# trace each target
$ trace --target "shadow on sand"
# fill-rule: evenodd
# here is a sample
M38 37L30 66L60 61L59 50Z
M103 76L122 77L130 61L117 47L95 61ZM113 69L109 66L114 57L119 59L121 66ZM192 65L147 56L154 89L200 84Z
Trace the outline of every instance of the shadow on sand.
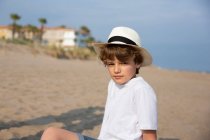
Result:
M58 116L53 116L51 115L28 120L22 122L12 121L8 123L6 123L0 122L0 130L7 129L14 127L18 127L30 125L43 125L55 122L60 122L64 124L64 129L70 130L76 132L80 132L80 133L84 130L89 130L95 128L93 127L99 125L102 123L103 115L104 108L100 107L87 107L89 108L84 108L72 110L68 112L62 114ZM40 131L39 133L25 137L21 138L21 140L39 140L43 131ZM20 138L13 138L9 140L20 140Z
M64 124L65 126L63 127L64 129L80 133L85 130L90 130L94 128L96 126L101 124L102 123L104 108L100 107L87 107L89 108L84 108L72 110L68 112L62 114L58 116L55 116L51 115L28 120L22 122L12 121L8 123L6 123L0 122L0 130L7 129L14 127L18 127L30 125L43 125L55 122L60 122ZM41 134L42 136L43 131L41 131L36 134L27 136L28 137L16 138L15 137L11 139L9 140L40 140ZM160 138L157 140L178 140L180 139L174 138Z

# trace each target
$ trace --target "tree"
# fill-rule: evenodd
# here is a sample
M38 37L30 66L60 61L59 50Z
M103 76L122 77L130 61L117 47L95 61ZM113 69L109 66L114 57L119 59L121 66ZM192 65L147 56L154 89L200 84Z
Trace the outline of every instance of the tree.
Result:
M23 38L24 34L23 29L22 31L22 26L18 24L16 24L15 27L15 31L18 35L18 38L21 39Z
M81 35L87 36L90 35L90 31L88 27L86 26L81 26L80 31L79 31Z
M66 29L64 28L68 28L64 25L61 25L57 27L63 28Z
M82 36L78 37L80 38L79 41L80 46L87 47L88 45L87 44L93 41L94 41L94 39L91 35L91 33L90 29L86 26L81 26L78 33Z
M39 21L41 25L40 30L40 40L42 43L42 38L44 31L44 25L47 24L47 20L44 18L39 18Z
M26 38L33 41L36 39L40 31L39 30L36 26L29 24L25 26L24 26L23 30L24 28L25 38Z
M18 14L13 13L9 15L11 16L9 17L13 20L12 27L12 39L14 39L14 37L16 30L17 26L16 21L20 20L21 18Z

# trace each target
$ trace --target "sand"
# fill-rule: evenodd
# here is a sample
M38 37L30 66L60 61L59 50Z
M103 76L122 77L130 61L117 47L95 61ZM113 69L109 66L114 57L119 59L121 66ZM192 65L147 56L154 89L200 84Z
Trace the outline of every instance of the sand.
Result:
M64 128L73 131L79 132L93 137L97 137L100 130L106 97L107 89L107 84L110 79L103 65L98 60L69 60L53 58L43 54L37 54L29 49L22 46L17 46L1 44L0 47L0 140L15 140L19 139L26 140L39 140L44 129L51 126ZM153 87L156 92L158 100L158 140L210 140L210 74L193 72L169 70L159 68L154 66L146 67L141 69L140 74Z

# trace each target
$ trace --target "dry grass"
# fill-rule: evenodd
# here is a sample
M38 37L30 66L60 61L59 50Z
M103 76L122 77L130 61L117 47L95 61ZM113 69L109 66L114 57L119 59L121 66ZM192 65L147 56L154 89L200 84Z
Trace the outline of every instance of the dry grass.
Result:
M0 44L1 48L3 48L7 50L11 50L13 47L11 46L18 46L20 49L22 46L22 49L30 51L31 53L35 55L38 54L44 54L60 59L80 59L84 60L95 59L96 57L96 55L93 49L89 47L82 47L84 48L78 47L71 47L67 48L52 46L45 46L38 44L34 44L21 42L21 43L16 41L12 42L10 41L6 41L0 40Z
M91 49L87 47L85 48L74 47L69 49L52 46L48 46L50 47L46 47L45 46L44 51L46 54L51 56L54 57L61 59L82 59L86 60L88 59L92 59L96 57L95 52L91 51Z

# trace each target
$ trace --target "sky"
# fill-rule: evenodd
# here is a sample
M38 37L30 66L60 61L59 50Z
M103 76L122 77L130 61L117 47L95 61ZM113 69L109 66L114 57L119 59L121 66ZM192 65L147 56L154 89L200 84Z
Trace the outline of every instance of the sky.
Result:
M210 72L210 27L209 29L210 21L210 0L108 0L104 1L94 0L78 0L76 1L70 0L0 0L0 25L6 25L11 24L10 14L15 13L21 16L21 19L17 22L23 25L32 24L40 27L38 20L40 18L47 18L47 26L53 27L56 26L64 25L71 28L78 29L85 24L90 30L92 35L96 40L106 42L107 38L113 27L120 26L125 26L133 28L140 34L143 47L149 50L152 55L154 60L154 64L160 67L184 70L201 71L206 71Z

